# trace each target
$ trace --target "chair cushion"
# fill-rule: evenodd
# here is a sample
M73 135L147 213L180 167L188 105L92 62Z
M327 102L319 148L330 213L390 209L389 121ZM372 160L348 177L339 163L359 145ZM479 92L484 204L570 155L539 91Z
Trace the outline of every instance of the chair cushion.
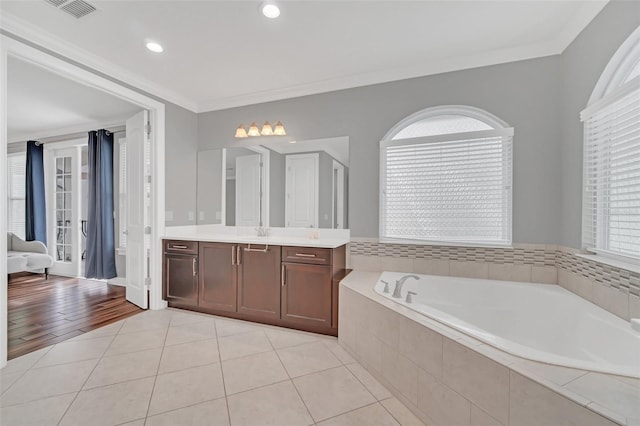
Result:
M11 274L17 272L41 270L53 266L53 258L46 254L35 253L16 251L9 251L7 261L7 273Z
M7 273L10 274L18 272L26 271L27 267L27 258L23 252L18 252L8 251L7 268Z

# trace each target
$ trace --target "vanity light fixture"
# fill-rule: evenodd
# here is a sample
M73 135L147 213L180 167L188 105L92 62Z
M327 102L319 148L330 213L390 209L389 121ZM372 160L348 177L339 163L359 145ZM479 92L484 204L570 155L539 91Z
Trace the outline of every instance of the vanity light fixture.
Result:
M260 132L261 135L264 136L270 136L274 134L271 124L267 121L266 121L263 126Z
M235 134L235 138L247 138L248 136L248 135L246 131L243 126L244 125L240 125L236 130Z
M256 122L252 122L247 130L243 125L238 126L235 132L235 138L242 138L262 136L285 136L286 132L283 123L278 120L274 127L266 120L261 129L260 130Z
M258 127L256 123L254 121L250 126L248 132L248 136L260 136L260 132Z
M275 126L275 128L273 132L274 135L281 136L285 136L286 134L286 132L282 122L278 121Z

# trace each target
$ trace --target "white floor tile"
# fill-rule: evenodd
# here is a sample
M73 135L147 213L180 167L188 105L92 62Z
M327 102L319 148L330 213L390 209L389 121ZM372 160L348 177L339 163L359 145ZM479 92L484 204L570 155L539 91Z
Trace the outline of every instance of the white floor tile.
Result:
M155 378L145 378L98 388L81 391L61 421L60 426L76 425L81 426L116 425L145 417Z
M229 417L225 398L221 398L214 400L194 405L184 408L150 417L147 418L145 426L174 426L179 425L202 426L229 426Z
M230 360L222 361L222 366L226 391L227 395L233 394L258 387L275 383L289 379L287 374L275 352L271 351Z
M316 342L277 350L278 355L290 376L295 377L335 367L342 365L342 364L321 340Z
M232 426L282 426L309 425L313 423L312 419L291 382L288 381L255 389L227 397Z
M338 359L344 364L349 364L357 361L344 349L338 344L337 340L328 340L324 342L325 344Z
M263 330L263 327L246 321L216 318L216 327L217 337L219 338L243 333L252 332Z
M6 407L0 409L0 424L8 426L14 426L18 425L23 426L34 425L32 426L52 425L56 426L75 397L76 393L61 395L43 399L23 404Z
M383 406L378 403L363 407L339 416L327 420L319 423L318 426L360 426L364 425L371 426L401 426L389 413Z
M67 340L68 342L91 339L102 337L114 336L118 333L125 322L125 319L117 322L101 327Z
M0 396L16 381L26 372L23 371L16 371L5 373L4 370L0 370Z
M336 368L292 379L295 385L314 419L318 422L370 404L376 401L374 397L365 388L349 371L345 366Z
M218 342L221 360L226 360L254 354L263 352L272 351L272 347L263 330L230 335L218 338Z
M204 366L197 367L165 374L159 375L157 377L149 410L149 415L153 415L181 408L225 396L221 371L220 364L212 364Z
M53 346L51 350L46 353L32 368L37 368L73 362L99 358L103 355L113 339L113 336L95 338L85 340L59 343Z
M310 343L318 340L315 335L308 333L294 331L290 331L285 329L265 328L265 332L271 343L274 348L277 349L300 345L306 343Z
M119 334L115 337L110 346L107 350L104 356L109 356L118 355L162 347L164 344L167 328L159 329L141 332L124 334Z
M84 386L83 389L89 389L146 377L155 376L158 370L158 366L162 349L159 348L150 350L143 351L103 358L100 360Z
M2 369L2 373L6 373L18 371L23 371L27 370L37 363L41 357L43 357L47 352L51 350L52 346L50 346L45 348L26 354L14 359L8 361L7 365Z
M424 426L424 423L404 405L397 399L397 398L394 397L381 401L381 403L392 415L402 426Z
M0 399L0 406L6 406L18 404L36 400L52 396L65 394L79 391L95 366L99 360L89 360L78 362L59 365L55 366L29 370L10 387Z
M169 328L165 344L166 346L179 344L208 339L216 338L215 321L212 319L207 319L203 318L202 320L197 322L174 326L169 327Z
M388 398L393 395L381 384L364 368L359 364L357 363L347 364L346 366L354 375L378 400L383 400Z
M219 362L218 344L216 339L209 339L170 346L165 346L162 354L162 358L160 362L159 374L161 374L193 367Z

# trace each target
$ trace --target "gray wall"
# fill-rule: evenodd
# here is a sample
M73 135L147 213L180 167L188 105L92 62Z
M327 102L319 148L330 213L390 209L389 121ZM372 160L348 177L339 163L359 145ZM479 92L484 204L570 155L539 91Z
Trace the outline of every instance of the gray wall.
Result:
M318 209L318 228L332 228L332 216L333 194L333 157L324 152L319 152L319 168L318 172L319 186Z
M270 149L269 156L269 184L270 188L269 195L269 227L285 227L285 179L286 173L285 156Z
M198 216L197 220L198 224L220 224L222 215L222 169L224 165L222 161L222 149L202 151L197 154L197 200Z
M342 136L350 137L349 201L348 208L351 233L356 237L377 237L378 231L379 142L388 130L401 119L419 110L438 105L463 104L485 109L506 121L515 128L514 151L514 242L549 243L556 242L559 229L557 219L560 213L560 164L559 145L561 98L561 58L555 56L376 85L199 114L198 119L199 150L212 149L233 141L234 131L238 124L269 119L283 120L290 138L301 140Z
M27 45L107 79L165 104L165 158L166 210L173 212L174 221L167 221L167 225L180 225L195 224L196 198L196 154L198 150L197 125L197 114L122 82L99 71L86 66L14 35L0 28L0 33L17 40ZM189 221L189 212L193 213L194 219Z
M582 181L583 126L578 115L585 107L601 75L611 58L622 44L640 24L640 1L614 1L608 4L563 53L562 58L563 84L562 90L563 106L562 110L561 183L562 196L561 201L561 221L559 243L573 247L581 247Z

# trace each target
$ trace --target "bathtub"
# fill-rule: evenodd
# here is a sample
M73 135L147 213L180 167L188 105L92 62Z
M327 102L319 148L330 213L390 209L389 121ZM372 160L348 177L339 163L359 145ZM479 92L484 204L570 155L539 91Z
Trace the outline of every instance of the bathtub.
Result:
M540 362L593 371L640 378L640 332L633 330L629 323L579 297L559 286L465 278L419 275L419 280L409 279L404 282L399 300L391 297L397 280L407 274L394 272L383 272L375 286L375 291L381 295L483 342L516 356ZM405 299L408 291L415 292L412 303L406 303ZM385 294L383 281L389 282L389 292Z

